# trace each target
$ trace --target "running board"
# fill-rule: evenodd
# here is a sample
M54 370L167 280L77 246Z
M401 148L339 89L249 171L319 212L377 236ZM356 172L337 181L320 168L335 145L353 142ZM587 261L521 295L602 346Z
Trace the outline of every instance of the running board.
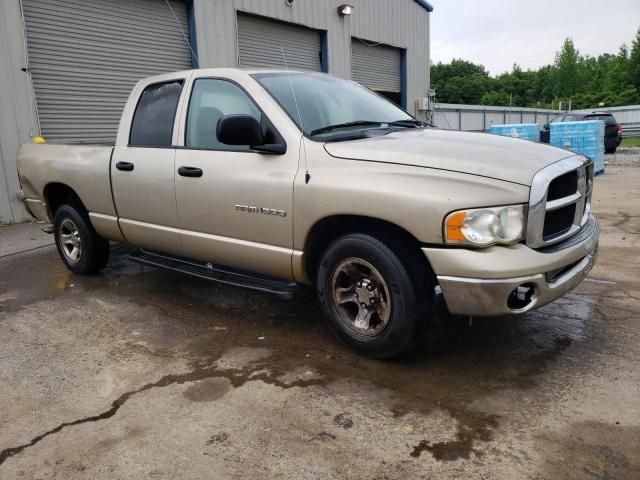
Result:
M298 288L298 284L292 281L287 281L245 272L215 266L211 264L169 255L143 249L139 249L130 254L129 259L137 263L149 266L166 269L201 278L229 285L251 289L271 294L282 299L292 299Z

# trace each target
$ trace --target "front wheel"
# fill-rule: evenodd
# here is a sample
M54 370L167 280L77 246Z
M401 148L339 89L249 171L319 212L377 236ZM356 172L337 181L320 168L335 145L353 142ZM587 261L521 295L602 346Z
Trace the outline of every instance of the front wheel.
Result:
M363 234L349 234L338 239L329 246L320 263L317 275L317 292L324 313L330 327L337 337L362 354L380 359L395 357L411 349L417 341L419 303L415 279L401 258L384 243L374 237Z
M77 274L89 274L96 273L106 266L109 256L109 244L107 240L99 236L89 221L87 215L70 205L63 205L56 212L54 220L54 235L58 252L62 260L68 269Z

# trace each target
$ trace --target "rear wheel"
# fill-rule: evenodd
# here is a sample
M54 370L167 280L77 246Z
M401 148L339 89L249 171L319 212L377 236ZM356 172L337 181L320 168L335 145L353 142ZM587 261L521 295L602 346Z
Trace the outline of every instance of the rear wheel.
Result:
M62 205L56 212L54 220L54 235L59 255L68 269L77 274L89 274L96 273L106 266L109 258L109 244L107 240L99 236L89 221L86 213L71 205Z
M420 323L418 281L407 266L402 254L397 254L384 243L374 237L363 234L348 234L334 241L327 249L320 263L317 274L317 293L329 326L336 336L361 354L381 359L395 357L411 349L417 342Z

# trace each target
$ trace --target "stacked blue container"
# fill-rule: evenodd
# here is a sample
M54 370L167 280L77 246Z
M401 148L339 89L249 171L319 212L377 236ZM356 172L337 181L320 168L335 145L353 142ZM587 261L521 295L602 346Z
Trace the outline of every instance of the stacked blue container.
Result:
M591 121L550 123L550 144L554 146L567 149L586 156L593 160L594 164L594 174L604 174L604 122L597 120Z
M536 124L509 124L505 125L492 125L490 128L490 133L496 135L518 138L539 142L540 138L540 127Z

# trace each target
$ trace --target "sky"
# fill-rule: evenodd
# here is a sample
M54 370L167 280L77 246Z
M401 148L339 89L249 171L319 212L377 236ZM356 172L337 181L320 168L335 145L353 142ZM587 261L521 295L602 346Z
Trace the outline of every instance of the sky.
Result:
M435 9L430 17L431 33L431 58L434 63L441 61L446 63L454 58L460 58L484 65L493 76L511 70L514 62L526 69L553 63L555 54L567 37L572 38L580 53L595 56L604 53L617 53L623 43L630 45L640 25L640 0L620 0L608 1L580 0L429 0Z

